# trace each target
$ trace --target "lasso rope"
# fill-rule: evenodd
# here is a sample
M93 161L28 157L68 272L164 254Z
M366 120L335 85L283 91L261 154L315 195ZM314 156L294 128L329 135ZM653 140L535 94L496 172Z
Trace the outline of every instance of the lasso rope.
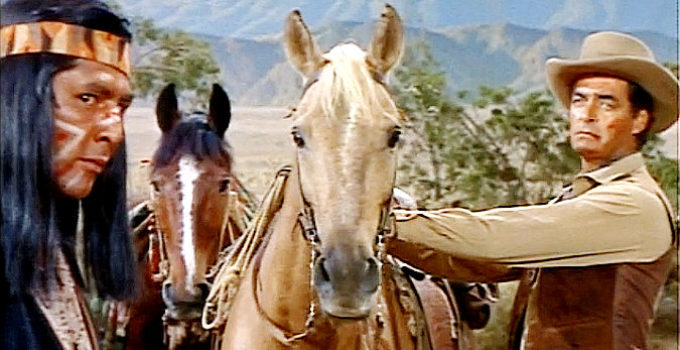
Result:
M255 202L252 197L234 176L231 180L235 182L231 185L228 208L221 230L223 233L220 237L219 247L223 247L225 249L220 252L220 256L214 266L206 275L206 279L212 282L218 271L218 267L223 256L230 251L232 245L234 245L240 237L240 233L245 233L248 227L253 220L255 213ZM224 239L228 237L230 245L226 247L224 245Z
M206 300L201 320L203 328L207 330L218 329L223 326L228 318L234 298L240 284L243 275L261 244L264 240L267 229L275 213L280 209L283 198L283 191L285 183L291 170L290 166L285 166L277 172L277 176L267 192L254 219L245 234L238 239L231 247L223 252L210 275L215 274L215 278L209 294Z

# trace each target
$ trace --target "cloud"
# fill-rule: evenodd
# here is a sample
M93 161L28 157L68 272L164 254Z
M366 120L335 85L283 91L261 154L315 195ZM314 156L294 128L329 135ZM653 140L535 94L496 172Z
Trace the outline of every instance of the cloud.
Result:
M558 27L580 27L591 22L597 18L598 7L593 0L565 0L563 4L546 22L545 26L549 28ZM605 6L606 7L610 7L615 8L615 6Z

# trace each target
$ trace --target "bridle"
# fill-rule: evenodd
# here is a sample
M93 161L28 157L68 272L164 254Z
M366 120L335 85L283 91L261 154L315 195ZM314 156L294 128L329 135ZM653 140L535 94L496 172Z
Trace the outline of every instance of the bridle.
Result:
M155 209L158 203L153 186L151 186L149 206L151 211L148 228L149 234L148 262L150 263L154 261L152 254L155 254L157 248L153 245L158 245L157 251L159 255L158 260L158 270L153 273L151 277L152 281L157 284L163 283L169 276L169 270L170 264L167 252L167 245L162 227L156 218L156 213ZM230 211L235 209L235 203L232 203L236 190L231 188L233 181L233 177L229 175L229 181L230 187L227 192L227 210L224 214L220 227L219 244L219 250L222 251L228 237L233 243L237 237L229 224L230 216ZM170 318L166 310L162 318L164 334L164 341L168 346L169 338L169 331L170 327L184 324L184 321L180 321ZM193 322L189 322L186 326L190 333L201 339L208 333L201 332L201 327L195 327ZM216 269L210 269L206 276L207 283L211 284L216 274Z
M317 318L317 302L314 297L310 301L305 323L305 328L302 332L296 333L285 329L274 321L262 307L257 291L257 278L260 270L263 248L255 258L251 284L254 301L257 310L261 317L265 320L270 332L278 341L287 346L291 346L295 342L303 339L314 332ZM314 291L313 274L314 267L320 254L321 241L318 234L314 218L314 213L312 208L305 198L299 178L298 170L298 185L303 203L303 207L298 216L297 224L300 226L303 238L309 244L310 250L310 277L309 286L310 290ZM386 264L386 255L385 238L391 236L393 215L391 211L391 203L392 196L382 205L374 250L375 258L382 264ZM381 298L378 298L376 317L376 323L381 331L384 327L384 321L383 312L384 306ZM381 287L379 283L377 294L381 294ZM375 337L379 336L380 332L376 332Z
M159 223L156 219L155 209L158 202L152 185L151 187L149 204L151 211L151 215L149 228L150 234L155 236L159 246L159 271L152 276L153 281L160 283L167 279L169 275L169 260L167 257L167 252L165 238L163 231ZM227 211L224 216L220 227L219 246L221 251L224 247L225 242L228 234L230 242L234 242L236 238L234 233L228 225L230 217L228 211L233 209L231 201L233 196L231 187L227 193ZM233 184L233 176L228 176L229 184ZM153 252L150 239L149 252ZM214 274L211 273L206 276L209 280Z
M321 241L319 237L315 222L314 213L313 209L305 197L299 177L299 170L298 173L298 181L300 194L303 204L303 208L298 215L298 222L302 230L302 234L305 240L310 244L314 263L320 251ZM376 239L374 247L374 254L378 261L384 264L386 255L385 244L385 237L391 236L392 224L392 214L391 210L392 194L382 205L379 221L376 231ZM393 176L392 189L395 184L395 176Z
M312 265L318 255L321 242L316 227L313 208L304 193L300 176L300 162L298 153L296 157L297 172L299 191L303 206L303 208L298 216L298 221L302 229L302 234L306 241L310 243L312 250ZM391 211L392 193L382 204L374 250L375 256L381 263L384 263L386 253L384 244L385 240L391 233L392 223L391 219L392 215ZM376 83L386 87L384 77L376 71L372 71L372 76ZM319 71L306 83L303 91L303 95L312 85L318 81ZM389 188L394 188L396 181L396 167L392 175L392 186Z
M299 333L289 331L277 324L266 312L261 305L257 291L257 278L261 263L263 248L254 261L254 270L252 274L252 292L257 311L266 322L272 335L280 342L289 347L295 342L303 339L315 331L316 311L318 301L313 297L310 301L305 323L305 329ZM313 274L314 268L320 255L322 242L319 236L314 215L314 211L310 203L305 197L300 176L299 152L296 158L299 191L302 202L302 208L298 215L297 223L300 227L304 240L308 243L310 250L310 260L309 264L310 272L309 289L314 292ZM385 238L392 236L393 214L391 210L392 192L382 205L378 225L376 229L376 238L374 246L374 255L381 265L386 264L386 255ZM376 321L380 331L384 328L383 305L382 298L378 298ZM304 87L303 94L317 81L319 73L315 73ZM373 78L383 86L382 76L374 73ZM396 177L396 167L392 176L392 188L394 188ZM376 292L379 296L381 292L381 284L379 284ZM381 332L376 332L375 337L379 336ZM291 114L297 109L293 108ZM313 296L317 293L309 293Z

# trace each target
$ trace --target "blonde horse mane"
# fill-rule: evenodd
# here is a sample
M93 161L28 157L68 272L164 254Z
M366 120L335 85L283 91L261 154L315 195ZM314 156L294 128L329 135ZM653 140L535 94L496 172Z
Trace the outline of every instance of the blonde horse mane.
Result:
M310 103L319 103L324 115L330 118L350 118L363 116L375 118L381 115L399 123L403 121L394 104L382 83L376 79L376 74L367 62L367 53L354 43L349 42L338 45L323 55L326 61L318 76L317 81L313 83L316 88L317 93L309 93L310 96L302 99L301 104ZM339 114L337 106L346 104L351 101L349 107L361 113Z

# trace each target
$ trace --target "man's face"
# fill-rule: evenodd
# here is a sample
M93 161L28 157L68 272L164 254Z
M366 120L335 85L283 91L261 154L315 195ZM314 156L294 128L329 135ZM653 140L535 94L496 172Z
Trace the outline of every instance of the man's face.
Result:
M123 114L131 102L130 84L126 75L111 67L93 61L78 59L74 67L58 73L53 77L54 105L53 113L55 126L53 148L53 178L62 193L70 197L81 199L87 196L91 191L95 180L104 170L123 139Z
M646 128L648 117L647 111L635 111L629 99L629 89L628 82L622 79L606 76L589 76L576 81L573 87L569 113L569 120L570 124L569 133L571 146L581 157L583 170L591 170L633 152L637 149L636 136Z

